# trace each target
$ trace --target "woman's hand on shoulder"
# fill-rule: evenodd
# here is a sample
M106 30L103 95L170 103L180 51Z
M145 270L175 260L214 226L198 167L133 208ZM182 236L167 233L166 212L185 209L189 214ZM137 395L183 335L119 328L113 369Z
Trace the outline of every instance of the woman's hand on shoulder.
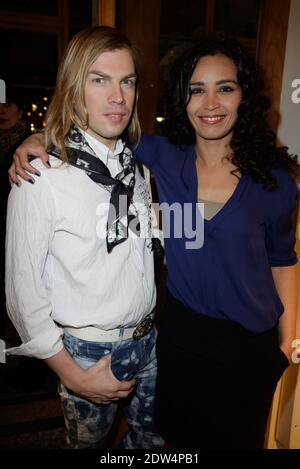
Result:
M16 150L13 156L13 162L8 172L8 175L11 186L14 184L21 185L21 179L34 182L34 179L31 175L33 174L39 176L40 174L37 169L32 166L29 162L29 157L40 157L45 167L49 168L49 158L43 144L43 134L33 134L24 141Z

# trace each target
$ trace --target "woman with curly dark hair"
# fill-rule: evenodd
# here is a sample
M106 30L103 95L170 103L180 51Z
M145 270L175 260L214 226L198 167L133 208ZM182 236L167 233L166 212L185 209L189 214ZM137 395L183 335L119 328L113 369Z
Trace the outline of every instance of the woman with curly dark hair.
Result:
M187 100L191 100L192 94L203 93L204 90L191 89L189 83L198 61L202 57L208 56L223 55L229 58L235 64L238 83L242 93L242 99L238 109L238 118L235 123L230 141L232 163L236 166L237 170L241 174L249 174L255 181L264 185L266 189L271 190L277 187L276 178L270 174L273 167L282 167L295 176L299 175L299 167L296 156L293 157L289 155L286 147L276 147L276 135L267 124L266 119L270 101L263 94L263 82L261 78L259 68L255 61L250 57L237 40L230 38L218 38L210 37L198 42L178 58L174 65L166 86L165 103L167 117L166 126L166 133L170 142L180 146L195 144L196 140L196 134L193 124L186 111Z
M158 367L156 418L161 434L172 447L180 448L262 448L268 415L277 382L290 363L295 332L297 291L294 216L299 192L294 178L300 171L295 157L290 156L285 147L277 147L274 134L265 122L269 103L262 95L262 84L256 64L236 40L207 38L192 46L174 63L167 86L166 105L168 138L145 135L136 149L136 157L150 168L155 176L160 202L169 210L163 210L163 225L168 271L168 298L165 310L160 317L157 347ZM29 147L27 143L19 152L22 167L30 170L25 157ZM30 146L31 151L42 153L41 146ZM17 182L13 167L10 172L11 181Z
M158 366L157 397L157 419L162 436L176 447L215 448L262 448L268 415L277 382L291 360L292 344L295 334L297 285L296 280L295 227L293 223L298 190L292 177L300 173L296 157L288 155L287 148L275 146L275 135L265 122L269 103L262 95L262 84L257 66L235 39L211 39L200 41L184 53L175 63L171 71L166 93L167 139L145 137L136 154L155 174L161 202L202 203L204 207L204 242L201 249L187 249L184 239L166 239L169 295L165 313L161 315L157 346Z

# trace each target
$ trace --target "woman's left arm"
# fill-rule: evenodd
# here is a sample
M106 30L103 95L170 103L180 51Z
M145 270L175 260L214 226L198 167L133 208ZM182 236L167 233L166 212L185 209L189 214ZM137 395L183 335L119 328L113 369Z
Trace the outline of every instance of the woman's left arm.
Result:
M299 287L297 277L297 269L296 265L291 265L293 266L272 267L272 273L275 285L284 307L284 311L280 318L279 323L280 343L280 347L286 355L290 362L293 350L292 343L295 338L296 331L297 309L297 300Z

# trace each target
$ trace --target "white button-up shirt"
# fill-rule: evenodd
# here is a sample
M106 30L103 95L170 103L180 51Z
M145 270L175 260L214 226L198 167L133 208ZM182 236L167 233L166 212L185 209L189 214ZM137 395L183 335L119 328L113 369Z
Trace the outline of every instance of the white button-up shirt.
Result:
M102 210L102 203L108 205L111 193L95 183L80 169L64 164L55 157L50 157L51 169L46 169L38 158L31 163L41 172L41 177L36 177L34 186L24 181L21 187L14 186L9 195L6 248L6 289L8 312L23 342L21 346L10 349L10 353L26 355L44 359L54 355L62 349L63 326L83 327L92 325L105 330L136 325L155 307L156 295L154 278L153 255L149 238L129 236L127 240L119 244L108 255L105 236L107 220L107 211ZM121 169L117 155L122 147L122 141L117 142L115 153L86 133L86 138L96 153L108 167L114 177ZM148 223L148 205L149 201L147 185L137 170L133 199L133 205L140 204L145 207L140 218L141 228Z

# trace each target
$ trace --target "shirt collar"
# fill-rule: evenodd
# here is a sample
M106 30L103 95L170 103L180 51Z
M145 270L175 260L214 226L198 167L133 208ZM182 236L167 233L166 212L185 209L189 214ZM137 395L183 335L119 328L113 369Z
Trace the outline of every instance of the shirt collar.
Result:
M124 147L124 142L120 139L118 139L115 147L114 151L112 151L105 145L89 134L87 132L83 131L84 136L88 143L94 151L96 154L107 167L108 162L108 158L116 158L122 151Z

